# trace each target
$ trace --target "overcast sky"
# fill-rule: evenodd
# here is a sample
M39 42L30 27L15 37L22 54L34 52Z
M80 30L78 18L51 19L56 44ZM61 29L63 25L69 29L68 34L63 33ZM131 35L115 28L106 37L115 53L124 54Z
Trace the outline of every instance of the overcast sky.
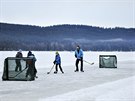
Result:
M0 0L0 22L14 23L21 24L27 24L34 25L47 26L61 24L79 24L96 26L105 27L125 27L129 28L130 27L134 27L135 29L135 0Z

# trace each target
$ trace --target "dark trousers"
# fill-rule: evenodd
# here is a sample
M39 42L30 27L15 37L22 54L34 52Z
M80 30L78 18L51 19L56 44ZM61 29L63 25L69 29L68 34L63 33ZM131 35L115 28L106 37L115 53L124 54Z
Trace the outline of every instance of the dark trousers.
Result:
M76 62L76 71L80 71L79 70L78 66L80 60L81 63L81 67L80 70L83 71L83 59L77 59Z
M31 79L35 80L32 78L36 77L37 71L36 66L35 68L35 63L32 64L27 64L27 69L28 67L26 74L26 78L29 74L31 77Z
M18 67L20 72L21 71L22 71L21 61L20 63L20 61L16 61L16 66L15 71L18 71Z
M57 73L58 69L58 65L61 71L62 73L63 71L61 65L62 64L56 64L55 68Z

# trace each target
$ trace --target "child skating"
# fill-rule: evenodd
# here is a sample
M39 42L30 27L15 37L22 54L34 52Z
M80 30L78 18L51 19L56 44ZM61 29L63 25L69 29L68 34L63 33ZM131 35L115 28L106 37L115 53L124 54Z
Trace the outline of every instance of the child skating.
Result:
M54 71L54 74L57 74L58 70L58 65L60 70L63 74L64 73L61 66L61 58L57 50L56 53L56 54L54 62L53 62L56 66L55 67L56 71Z

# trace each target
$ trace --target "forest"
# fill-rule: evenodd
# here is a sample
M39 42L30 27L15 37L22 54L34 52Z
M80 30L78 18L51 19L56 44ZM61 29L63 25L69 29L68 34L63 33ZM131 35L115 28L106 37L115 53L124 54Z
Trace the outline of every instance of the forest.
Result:
M71 51L75 50L77 45L80 45L83 50L88 51L135 51L135 28L123 28L119 27L111 28L106 28L93 26L79 25L71 25L67 24L63 25L57 25L44 27L38 26L28 25L14 24L4 23L0 23L0 51L11 51L21 49L25 51L31 50L36 51Z

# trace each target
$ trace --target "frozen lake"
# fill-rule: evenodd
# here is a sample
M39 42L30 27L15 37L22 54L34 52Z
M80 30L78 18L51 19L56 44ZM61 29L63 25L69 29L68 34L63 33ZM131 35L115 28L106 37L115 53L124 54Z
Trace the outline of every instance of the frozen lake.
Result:
M77 73L73 72L75 69L75 61L74 52L60 52L60 53L62 60L62 67L65 73L65 74L58 73L56 75L52 73L48 75L47 74L47 73L50 69L52 67L55 55L55 52L51 51L52 52L42 52L35 51L32 53L34 53L37 59L36 65L38 72L38 74L37 74L39 78L34 81L17 81L19 82L13 81L0 81L0 101L54 101L116 101L114 100L121 101L134 101L135 99L135 52L93 52L87 51L89 52L84 52L84 60L95 63L94 65L90 65L86 63L84 63L84 73L79 72ZM118 67L119 68L115 69L99 68L99 55L117 55ZM15 51L7 51L5 52L1 51L0 54L0 74L2 77L3 65L4 59L7 57L13 57L17 54L16 53ZM27 52L23 52L23 56L25 57L27 56Z

